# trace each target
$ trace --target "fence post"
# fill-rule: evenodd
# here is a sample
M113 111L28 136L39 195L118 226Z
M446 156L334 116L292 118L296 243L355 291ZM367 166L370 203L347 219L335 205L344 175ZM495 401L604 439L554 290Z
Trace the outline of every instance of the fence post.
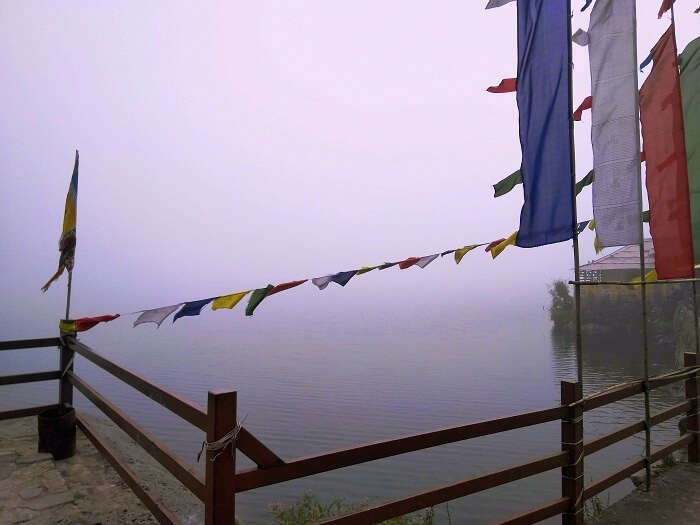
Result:
M234 438L224 451L206 451L205 482L206 486L205 499L205 525L232 525L235 520L235 500L234 485L236 445ZM233 391L210 391L208 395L207 416L207 442L214 442L233 430L237 422L236 415L237 393Z
M685 381L685 396L687 400L691 400L691 406L686 413L687 421L687 430L694 434L694 438L688 445L688 461L694 463L700 462L700 441L698 433L700 430L700 417L698 414L698 409L699 405L698 400L698 375L690 378ZM697 365L697 357L695 353L684 353L684 366L688 367Z
M562 515L562 525L583 525L583 491L584 485L583 450L583 406L581 403L568 409L561 423L561 441L562 451L569 452L569 463L561 469L562 481L562 497L569 498L569 507ZM581 382L561 381L561 405L566 406L582 399L582 386Z
M66 373L73 370L74 351L67 345L65 339L61 338L59 365L59 369L63 374L60 380L59 391L59 405L64 406L73 406L73 387L72 385L66 376Z

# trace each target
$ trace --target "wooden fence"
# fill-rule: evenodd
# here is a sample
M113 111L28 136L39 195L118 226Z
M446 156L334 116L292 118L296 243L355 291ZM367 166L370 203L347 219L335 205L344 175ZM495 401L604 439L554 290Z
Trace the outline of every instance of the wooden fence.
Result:
M401 454L559 420L561 424L561 449L543 457L455 482L426 491L319 522L325 524L367 524L379 522L555 469L561 469L561 497L538 507L499 522L505 524L530 524L561 514L563 524L582 524L584 502L643 468L647 461L655 462L686 446L690 462L698 462L700 458L698 399L700 370L694 354L685 354L685 368L644 381L631 381L583 398L580 382L561 381L561 404L555 407L406 436L297 459L283 460L243 427L228 443L251 459L257 467L236 472L235 454L208 451L204 477L75 373L72 364L77 354L145 395L204 432L209 443L225 438L236 426L236 391L208 392L207 410L172 393L134 372L117 364L71 337L0 342L0 351L30 348L55 347L60 349L60 368L56 370L0 377L0 385L52 380L60 381L58 404L73 405L73 387L78 390L204 503L206 525L232 524L235 516L235 495L249 490ZM645 458L626 464L589 486L584 486L584 458L646 429L644 420L624 425L605 435L588 441L583 441L583 415L587 411L607 405L634 395L680 381L685 381L685 401L652 416L649 421L652 427L679 415L686 415L688 432ZM78 425L160 523L180 523L178 519L81 416L77 414ZM54 405L0 412L0 420L34 415Z

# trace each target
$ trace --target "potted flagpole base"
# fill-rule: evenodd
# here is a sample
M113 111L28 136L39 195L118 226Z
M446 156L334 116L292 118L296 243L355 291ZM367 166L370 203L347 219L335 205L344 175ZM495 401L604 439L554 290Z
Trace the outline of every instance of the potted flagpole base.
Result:
M76 420L75 409L68 405L59 405L43 411L38 416L38 451L51 453L55 460L65 459L74 456L76 448ZM75 321L62 319L59 323L60 336L76 336Z
M76 446L76 420L75 409L70 406L59 406L45 410L38 415L38 432L39 438L38 447L38 451L51 453L55 460L59 460L69 458L75 454Z

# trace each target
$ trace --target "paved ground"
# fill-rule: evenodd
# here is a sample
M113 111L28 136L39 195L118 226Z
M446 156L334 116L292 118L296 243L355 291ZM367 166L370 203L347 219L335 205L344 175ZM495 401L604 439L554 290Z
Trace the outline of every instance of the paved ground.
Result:
M36 417L0 422L0 524L26 523L39 525L58 524L84 525L105 524L149 524L157 522L84 435L78 431L76 456L55 462L50 454L37 453ZM143 478L147 485L162 495L169 507L178 514L185 523L200 523L201 510L192 496L168 478L168 474L154 467L143 451L125 450L125 459ZM112 434L110 441L123 441L109 426L101 428Z
M598 520L591 521L596 525L640 525L644 524L655 525L696 525L700 523L700 465L696 464L681 463L660 474L652 480L652 486L649 492L644 491L641 487L636 490L604 511Z

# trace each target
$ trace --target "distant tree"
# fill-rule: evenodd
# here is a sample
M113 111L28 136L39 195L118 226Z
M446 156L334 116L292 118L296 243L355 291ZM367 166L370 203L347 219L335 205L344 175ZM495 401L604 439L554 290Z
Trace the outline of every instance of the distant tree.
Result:
M564 326L572 320L574 315L574 299L570 292L569 285L563 280L555 280L552 284L549 293L551 297L551 304L549 309L550 315L550 319L554 322L555 326Z

